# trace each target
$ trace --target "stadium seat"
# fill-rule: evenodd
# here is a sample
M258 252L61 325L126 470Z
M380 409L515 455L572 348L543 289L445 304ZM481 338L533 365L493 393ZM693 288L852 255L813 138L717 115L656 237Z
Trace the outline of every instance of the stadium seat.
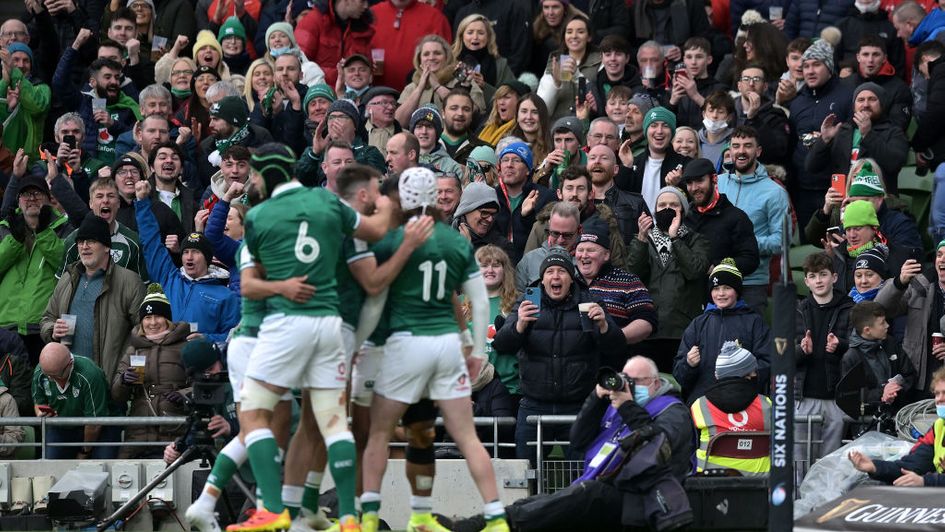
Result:
M764 431L746 431L744 432L725 432L717 434L710 439L707 445L706 452L707 459L713 457L719 457L737 459L755 459L769 456L770 450L770 432ZM707 468L707 464L703 464L703 468Z
M789 262L792 270L801 270L804 260L808 255L822 251L822 249L816 246L809 244L804 245L795 246L790 249L789 254Z

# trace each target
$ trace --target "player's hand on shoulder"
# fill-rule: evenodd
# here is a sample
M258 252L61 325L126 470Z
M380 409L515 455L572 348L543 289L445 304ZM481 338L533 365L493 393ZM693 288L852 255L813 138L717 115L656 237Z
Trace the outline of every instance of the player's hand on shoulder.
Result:
M406 224L404 232L404 244L415 249L421 245L432 235L435 222L431 216L426 215L419 218L413 219Z

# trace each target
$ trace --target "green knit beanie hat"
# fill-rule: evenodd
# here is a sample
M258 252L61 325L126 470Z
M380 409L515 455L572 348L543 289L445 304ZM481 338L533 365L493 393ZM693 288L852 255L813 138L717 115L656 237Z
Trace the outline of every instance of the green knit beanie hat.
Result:
M228 37L239 37L245 44L246 40L246 32L245 28L237 16L229 16L220 27L217 38L221 42Z
M842 221L844 228L861 227L865 226L874 227L879 227L879 223L874 206L871 202L864 200L857 200L846 206L842 216Z
M848 191L848 195L854 197L868 197L885 196L886 193L881 180L878 175L874 170L871 162L864 162L858 172L854 175Z

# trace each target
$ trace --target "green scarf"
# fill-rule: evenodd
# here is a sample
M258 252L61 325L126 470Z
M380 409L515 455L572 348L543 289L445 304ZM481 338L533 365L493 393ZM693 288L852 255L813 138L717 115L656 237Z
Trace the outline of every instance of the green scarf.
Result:
M193 92L189 89L179 89L171 88L170 92L171 92L173 96L179 99L186 99L190 97Z
M232 145L240 142L247 138L249 134L249 124L246 123L228 138L215 141L215 147L222 157L223 152Z

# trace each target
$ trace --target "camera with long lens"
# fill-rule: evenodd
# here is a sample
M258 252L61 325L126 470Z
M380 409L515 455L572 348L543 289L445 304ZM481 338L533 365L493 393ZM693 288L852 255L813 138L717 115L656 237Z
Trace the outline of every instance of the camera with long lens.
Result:
M597 384L609 391L622 391L629 388L631 391L635 384L633 379L624 373L620 372L608 367L603 367L599 369L597 376Z

